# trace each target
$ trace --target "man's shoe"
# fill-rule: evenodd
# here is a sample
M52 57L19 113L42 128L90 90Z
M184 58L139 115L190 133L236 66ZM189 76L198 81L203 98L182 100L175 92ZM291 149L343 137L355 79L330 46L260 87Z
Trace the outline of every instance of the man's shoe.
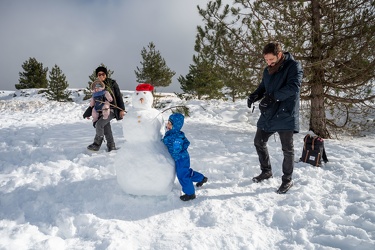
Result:
M273 177L272 172L270 171L262 171L262 173L261 174L257 176L252 179L254 183L255 182L258 183L262 181Z
M200 187L204 185L203 184L207 182L208 178L206 177L204 177L203 180L197 183L196 182L196 187Z
M279 188L276 192L279 194L283 194L287 192L293 185L293 181L289 181L285 182L282 182L281 186Z
M185 194L185 195L180 196L180 199L183 201L187 201L192 200L196 198L196 195L195 194L189 195Z

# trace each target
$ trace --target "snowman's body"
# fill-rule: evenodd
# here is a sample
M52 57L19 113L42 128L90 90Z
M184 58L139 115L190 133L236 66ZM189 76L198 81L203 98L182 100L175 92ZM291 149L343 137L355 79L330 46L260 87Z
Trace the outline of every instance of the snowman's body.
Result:
M161 140L165 125L162 116L158 110L152 108L153 97L151 91L134 91L132 98L132 106L128 111L122 122L123 126L123 133L125 140L124 144L119 150L116 155L115 166L116 170L117 180L124 192L135 195L167 195L172 189L175 178L175 171L174 162L165 146Z

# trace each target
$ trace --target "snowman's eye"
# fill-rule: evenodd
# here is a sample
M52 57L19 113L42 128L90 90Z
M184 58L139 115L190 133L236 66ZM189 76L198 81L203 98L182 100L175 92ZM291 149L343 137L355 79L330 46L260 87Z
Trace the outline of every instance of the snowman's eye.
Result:
M139 95L139 93L136 93L136 95Z
M146 94L146 92L142 92L145 94Z

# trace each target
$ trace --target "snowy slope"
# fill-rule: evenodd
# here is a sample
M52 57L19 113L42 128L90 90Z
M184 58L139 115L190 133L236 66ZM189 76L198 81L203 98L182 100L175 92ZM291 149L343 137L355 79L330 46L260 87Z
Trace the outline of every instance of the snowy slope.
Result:
M274 193L281 182L281 146L278 136L272 137L269 143L274 178L258 184L252 183L251 178L260 172L257 156L253 144L258 112L251 113L244 100L234 102L193 100L183 103L171 93L163 99L170 106L185 104L190 108L191 116L187 118L183 130L191 143L189 150L193 167L209 178L208 183L196 191L197 199L183 203L179 198L181 188L177 180L171 193L161 197L125 195L117 183L113 162L116 152L107 153L103 147L98 153L87 153L86 146L92 142L94 131L91 122L81 117L89 101L82 101L82 91L74 91L75 103L60 103L48 101L36 92L29 90L21 96L19 91L0 91L0 249L196 249L375 249L375 135L358 138L347 138L343 140L326 140L326 148L330 162L322 168L316 168L304 163L297 163L294 172L294 186L285 196ZM296 161L302 154L302 140L307 131L303 127L301 133L295 136ZM121 122L113 121L112 126L117 146L123 143ZM130 105L130 91L123 91L126 105ZM167 119L170 112L161 114Z

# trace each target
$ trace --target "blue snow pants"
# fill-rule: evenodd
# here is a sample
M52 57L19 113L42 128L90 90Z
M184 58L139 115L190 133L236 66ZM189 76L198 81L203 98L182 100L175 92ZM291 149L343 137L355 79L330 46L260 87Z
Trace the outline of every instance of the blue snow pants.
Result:
M176 171L177 177L182 187L182 190L185 194L190 195L195 194L195 189L193 183L194 182L199 182L203 180L204 176L200 173L190 168L190 157L185 157L175 161L176 167Z

